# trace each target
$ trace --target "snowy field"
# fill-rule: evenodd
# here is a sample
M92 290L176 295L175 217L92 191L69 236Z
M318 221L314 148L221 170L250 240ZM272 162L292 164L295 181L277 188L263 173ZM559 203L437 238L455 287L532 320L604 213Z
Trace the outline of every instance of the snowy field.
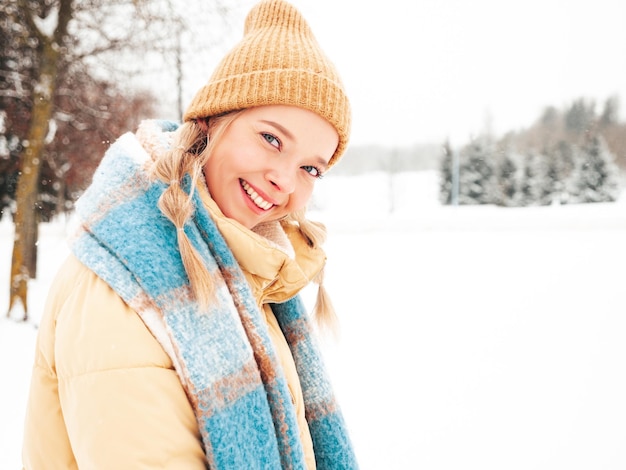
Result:
M624 470L626 466L626 291L624 284L626 264L626 196L611 204L511 209L492 207L440 207L436 201L436 176L428 172L395 176L329 177L321 181L315 201L315 216L327 224L329 232L326 284L341 318L341 337L336 341L324 340L326 357L363 470L398 469L505 470ZM0 470L19 469L22 423L38 319L49 283L66 252L63 222L42 226L38 278L30 286L29 299L32 318L28 324L5 319L13 227L4 219L0 224L0 362L2 381L0 400ZM313 293L307 290L304 297L310 302Z

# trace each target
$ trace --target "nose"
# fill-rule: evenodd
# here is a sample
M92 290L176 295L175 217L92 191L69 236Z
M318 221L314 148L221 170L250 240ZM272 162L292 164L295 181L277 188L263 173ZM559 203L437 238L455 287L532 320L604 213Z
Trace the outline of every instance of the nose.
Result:
M295 191L296 183L295 170L289 165L281 165L273 168L267 171L266 176L269 182L281 192L289 195Z

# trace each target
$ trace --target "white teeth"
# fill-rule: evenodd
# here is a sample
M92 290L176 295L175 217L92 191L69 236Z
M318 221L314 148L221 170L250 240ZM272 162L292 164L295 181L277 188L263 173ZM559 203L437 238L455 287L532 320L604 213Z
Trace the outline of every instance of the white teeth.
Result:
M274 204L264 200L246 181L241 180L241 185L246 192L249 196L252 201L260 208L264 210L270 209Z

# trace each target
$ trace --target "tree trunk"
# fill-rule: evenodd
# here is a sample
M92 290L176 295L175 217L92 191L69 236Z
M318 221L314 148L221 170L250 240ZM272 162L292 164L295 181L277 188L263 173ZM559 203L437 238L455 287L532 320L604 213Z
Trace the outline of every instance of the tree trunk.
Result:
M61 47L67 34L67 27L73 13L71 0L60 0L57 26L52 37L46 35L37 29L26 2L20 2L20 7L26 11L26 20L34 36L37 36L41 44L41 52L37 81L32 93L33 105L27 138L27 142L21 155L20 172L16 190L16 204L14 242L11 267L9 307L7 317L11 316L12 310L21 302L24 312L23 321L28 319L27 295L28 291L28 280L36 275L36 252L39 218L37 213L38 185L49 121L52 117Z
M42 158L49 121L52 115L54 82L56 77L56 52L47 44L44 48L40 75L34 96L34 101L27 139L28 143L21 155L21 169L16 191L15 231L11 272L11 280L9 312L16 306L16 302L21 301L24 311L24 320L27 320L27 288L28 280L36 275L35 270L33 253L36 249L36 236L38 187Z

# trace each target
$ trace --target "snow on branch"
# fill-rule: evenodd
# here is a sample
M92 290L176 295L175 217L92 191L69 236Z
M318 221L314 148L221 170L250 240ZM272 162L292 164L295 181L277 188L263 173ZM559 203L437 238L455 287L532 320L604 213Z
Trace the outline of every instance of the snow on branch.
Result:
M59 6L54 6L50 11L48 15L44 18L40 18L38 15L34 14L33 18L33 22L37 28L38 32L42 35L48 38L52 39L55 31L58 25L59 11Z

